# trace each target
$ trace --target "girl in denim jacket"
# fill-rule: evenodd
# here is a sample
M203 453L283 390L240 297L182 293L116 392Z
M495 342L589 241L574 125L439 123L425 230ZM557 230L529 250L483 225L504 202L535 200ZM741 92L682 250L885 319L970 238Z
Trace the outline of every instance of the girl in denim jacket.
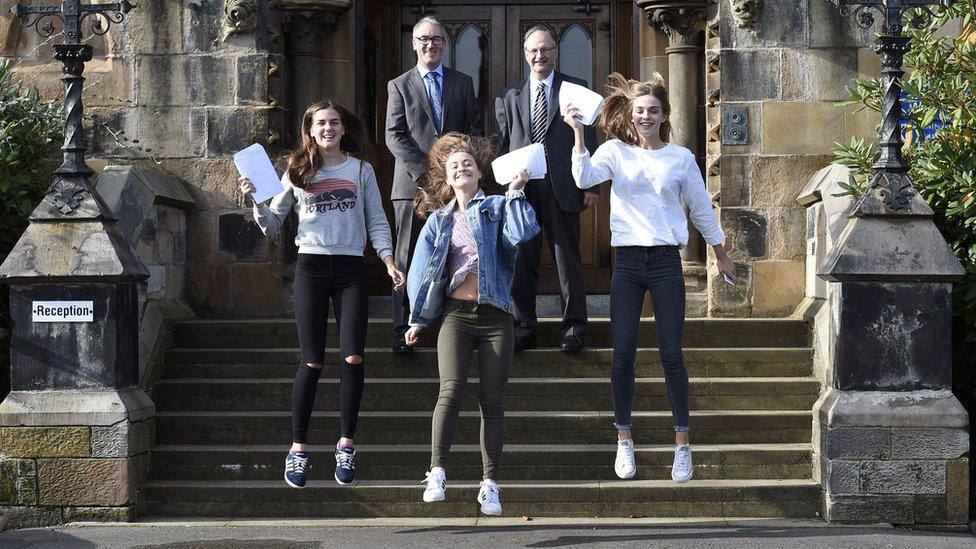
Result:
M479 400L482 413L481 440L484 478L476 499L485 515L502 514L496 475L503 444L503 397L514 347L513 301L511 295L517 246L540 232L533 208L525 201L523 189L528 180L528 170L522 170L509 183L506 196L487 196L478 185L492 154L489 141L452 132L440 138L430 149L428 182L416 196L416 210L420 216L429 215L419 237L407 278L407 291L411 306L407 344L416 345L421 330L442 320L437 340L440 392L433 416L431 470L426 472L424 502L444 501L446 477L444 468L464 396L473 350L479 348Z

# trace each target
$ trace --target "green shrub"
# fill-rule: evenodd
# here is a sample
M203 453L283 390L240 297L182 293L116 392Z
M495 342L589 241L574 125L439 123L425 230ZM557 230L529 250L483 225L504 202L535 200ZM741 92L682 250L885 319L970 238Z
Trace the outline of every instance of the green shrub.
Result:
M62 121L60 104L42 99L36 89L24 85L17 78L16 70L5 59L0 64L0 263L4 260L27 226L27 218L40 201L51 182L58 152L62 141ZM5 286L0 301L0 399L9 392L9 350L10 330L9 307Z

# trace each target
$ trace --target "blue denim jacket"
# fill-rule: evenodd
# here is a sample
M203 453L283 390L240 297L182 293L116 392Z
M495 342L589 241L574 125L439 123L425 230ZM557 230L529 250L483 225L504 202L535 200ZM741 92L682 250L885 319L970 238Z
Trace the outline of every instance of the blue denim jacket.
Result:
M466 215L478 250L478 283L479 303L492 305L513 315L515 307L511 294L518 245L534 237L540 230L534 210L523 197L488 196L480 189L466 206ZM452 213L457 204L455 199L448 204L432 213L427 220L419 236L407 278L407 291L411 308L409 322L410 326L427 326L441 321L451 274L445 272L453 225Z

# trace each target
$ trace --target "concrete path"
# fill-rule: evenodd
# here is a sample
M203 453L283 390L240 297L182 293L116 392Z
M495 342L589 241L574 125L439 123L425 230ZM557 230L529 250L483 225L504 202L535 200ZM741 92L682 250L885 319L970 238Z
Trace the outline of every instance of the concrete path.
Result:
M60 527L11 531L0 534L0 547L5 549L84 548L197 549L306 549L334 547L404 549L438 547L529 547L552 548L566 547L609 548L629 547L727 549L923 548L927 549L976 548L976 537L967 533L918 531L876 526L868 527L827 526L820 522L755 520L715 521L624 519L618 524L604 520L572 520L503 518L454 520L402 519L287 521L158 521L129 524L76 524Z

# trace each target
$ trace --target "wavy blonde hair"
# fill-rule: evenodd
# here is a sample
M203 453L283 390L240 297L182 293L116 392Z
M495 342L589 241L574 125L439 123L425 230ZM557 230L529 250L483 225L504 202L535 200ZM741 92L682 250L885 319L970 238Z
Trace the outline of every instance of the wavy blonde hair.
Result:
M635 128L632 119L632 103L636 98L646 95L651 95L660 101L663 112L670 117L671 110L667 90L663 77L655 71L647 81L640 81L628 79L619 73L615 72L608 76L606 88L607 92L603 109L598 120L598 125L610 138L617 139L633 145L640 145L640 137ZM660 125L660 136L663 141L668 141L671 129L670 123L667 119Z
M449 157L456 152L466 152L472 156L482 174L482 178L479 184L491 181L489 173L493 153L490 141L486 138L471 136L455 132L451 132L439 138L432 146L428 155L428 173L426 182L419 188L415 200L415 212L422 218L444 206L454 198L454 190L446 181L446 164Z

